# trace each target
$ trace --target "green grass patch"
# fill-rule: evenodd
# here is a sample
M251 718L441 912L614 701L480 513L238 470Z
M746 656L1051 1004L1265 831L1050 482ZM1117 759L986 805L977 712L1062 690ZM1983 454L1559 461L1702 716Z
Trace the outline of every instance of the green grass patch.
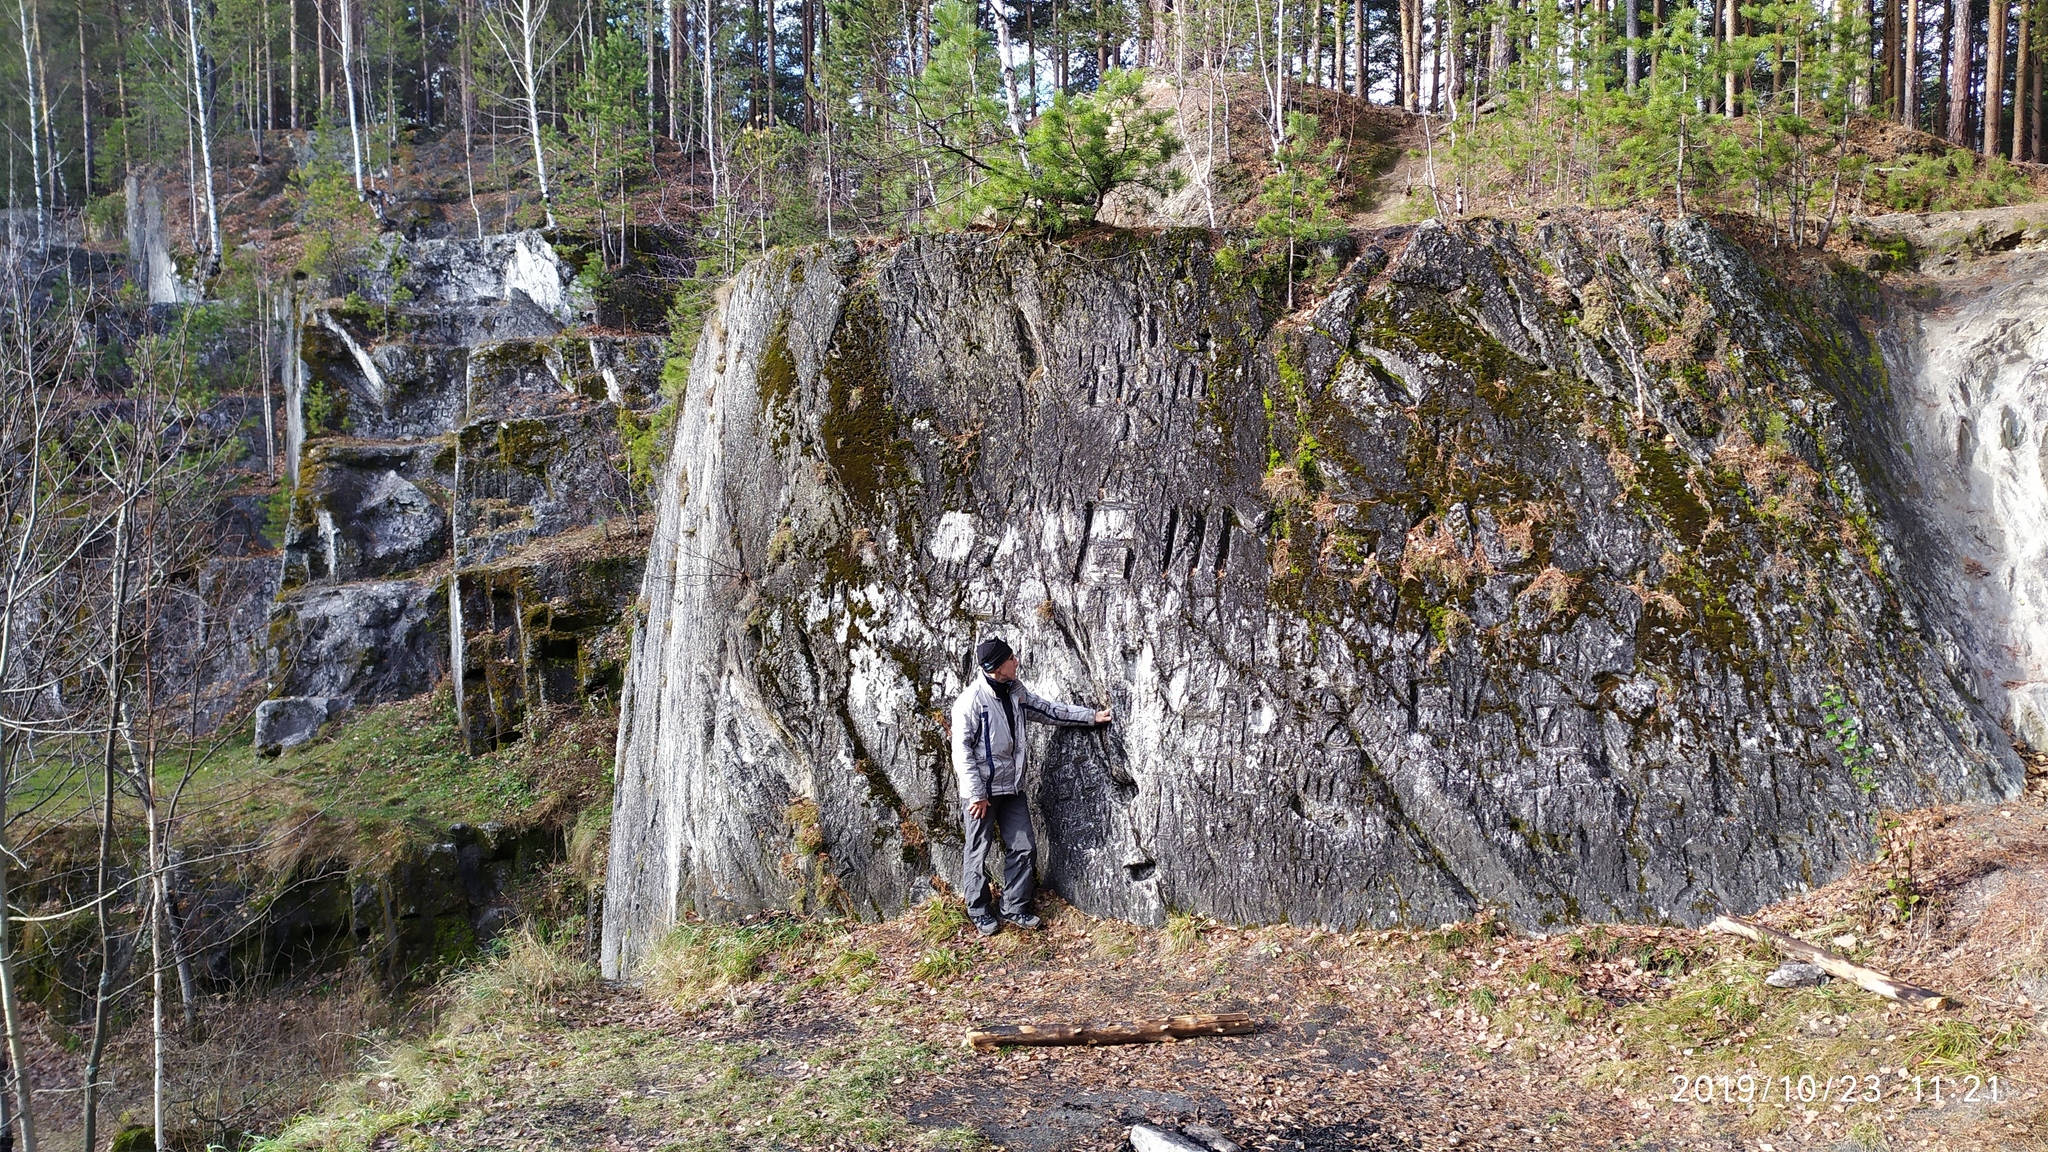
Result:
M175 798L183 825L241 839L252 831L266 833L281 851L334 855L360 865L412 841L440 838L454 823L526 823L575 816L601 794L610 771L614 734L610 716L581 716L556 724L540 742L519 741L475 756L464 754L449 693L442 693L348 713L313 741L269 758L254 751L247 726L198 743L163 745L155 761L159 803ZM97 821L96 757L92 748L51 743L14 792L15 812L33 809L35 820L60 825Z
M532 1028L521 1023L452 1035L398 1049L312 1114L300 1118L273 1139L257 1144L258 1152L358 1152L373 1147L422 1148L528 1145L573 1146L594 1114L606 1116L608 1127L636 1132L635 1144L679 1150L775 1149L844 1137L861 1147L902 1146L965 1149L983 1146L970 1131L917 1132L897 1117L887 1101L893 1085L936 1073L945 1058L934 1048L887 1032L795 1051L763 1044L691 1040L653 1028L610 1025L572 1029Z
M972 960L956 948L943 947L924 952L912 965L911 974L915 979L928 983L936 983L956 978L968 972L972 966Z
M2024 1025L2012 1022L2002 1028L1988 1029L1974 1021L1953 1018L1939 1021L1910 1034L1906 1043L1911 1066L1926 1073L1957 1077L1986 1074L1988 1064L2005 1051L2015 1048L2026 1039L2027 1031Z
M677 926L651 949L639 970L648 993L685 1008L700 1006L716 994L761 979L778 957L790 957L815 944L819 936L830 929L816 923L782 915L751 924L718 924L690 920Z
M928 944L938 945L951 940L970 924L964 902L955 896L934 895L920 907L917 929L918 937Z
M1203 918L1184 912L1176 912L1169 915L1165 929L1164 938L1167 951L1177 953L1190 949L1198 942L1209 925Z

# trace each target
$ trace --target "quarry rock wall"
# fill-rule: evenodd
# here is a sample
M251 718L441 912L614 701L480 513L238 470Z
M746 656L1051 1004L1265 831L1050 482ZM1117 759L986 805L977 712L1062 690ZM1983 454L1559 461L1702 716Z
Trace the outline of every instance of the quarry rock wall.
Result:
M275 564L279 575L259 667L267 700L257 714L257 744L271 747L300 742L349 709L419 695L455 677L471 739L484 745L520 734L533 705L579 707L588 694L617 692L620 662L607 637L636 591L644 512L624 446L659 405L662 338L587 325L594 306L572 263L537 232L391 243L386 258L354 274L347 297L302 299L295 310L295 371L288 375L290 511Z
M1872 282L1852 274L1784 278L1702 221L1429 224L1372 235L1311 311L1286 315L1286 270L1219 260L1209 233L1128 231L1062 245L988 235L913 238L893 247L825 246L770 254L731 283L699 342L661 490L625 686L603 942L605 970L621 974L681 914L729 917L782 905L885 916L920 900L957 871L960 831L941 718L981 636L1007 637L1041 695L1115 708L1114 726L1037 732L1030 783L1045 881L1087 912L1155 923L1177 909L1239 922L1434 923L1490 907L1531 928L1592 918L1694 922L1822 880L1866 848L1881 809L2014 795L2023 777L1977 669L1993 630L1950 601L1915 546L1927 504L1889 442L1916 387L1870 333L1903 323Z

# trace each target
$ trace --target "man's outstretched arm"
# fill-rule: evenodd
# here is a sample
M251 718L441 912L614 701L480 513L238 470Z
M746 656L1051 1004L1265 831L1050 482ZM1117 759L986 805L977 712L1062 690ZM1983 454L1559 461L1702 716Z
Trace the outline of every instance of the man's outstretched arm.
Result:
M1024 716L1031 721L1064 725L1081 725L1104 724L1111 722L1114 714L1108 709L1095 709L1087 706L1048 701L1032 692L1020 682L1017 687L1016 703Z

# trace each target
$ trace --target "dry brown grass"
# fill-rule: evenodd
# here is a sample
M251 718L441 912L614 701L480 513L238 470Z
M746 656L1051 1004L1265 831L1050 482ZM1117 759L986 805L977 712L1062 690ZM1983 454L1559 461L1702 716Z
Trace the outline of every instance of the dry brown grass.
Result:
M1654 608L1672 621L1683 621L1689 616L1685 605L1673 594L1660 588L1649 586L1646 580L1640 577L1626 586L1637 596L1646 609Z
M1685 363L1696 359L1711 315L1711 307L1704 297L1696 294L1688 294L1678 325L1666 334L1664 338L1646 348L1642 354L1646 362L1666 364Z
M1402 578L1423 581L1436 578L1457 593L1468 588L1473 565L1447 521L1441 515L1431 515L1409 530L1405 539L1400 570Z
M2039 803L1910 813L1892 831L1893 854L1758 914L1776 928L1834 945L1860 961L1962 996L1966 1008L1930 1016L1839 983L1788 993L1761 984L1779 958L1748 942L1677 927L1582 925L1543 935L1517 934L1492 917L1434 928L1336 932L1305 926L1234 927L1178 913L1160 930L1092 918L1048 896L1045 932L933 933L951 908L840 928L779 918L752 925L694 927L684 946L715 995L678 1000L654 980L645 994L591 984L557 996L540 1014L429 1046L437 1067L384 1072L394 1085L353 1123L398 1147L487 1146L527 1151L570 1144L589 1112L514 1106L568 1094L613 1116L637 1108L646 1122L735 1149L827 1149L844 1128L827 1125L798 1137L792 1110L772 1133L734 1126L813 1086L783 1058L851 1068L891 1051L923 1063L893 1067L846 1115L870 1124L913 1115L950 1126L1015 1129L1044 1102L1083 1095L1142 1111L1156 1095L1212 1085L1223 1106L1202 1115L1244 1146L1287 1146L1318 1125L1362 1122L1419 1136L1390 1146L1448 1147L1449 1132L1471 1147L1866 1148L2023 1149L2042 1122L2038 1096L1967 1108L1913 1100L1911 1076L2000 1075L2003 1084L2041 1084L2045 1059L2037 1009L2048 972L2048 816ZM1264 1022L1258 1035L1185 1044L981 1055L961 1050L961 1033L974 1022L1120 1020L1202 1010L1250 1010ZM1888 1084L1883 1104L1836 1111L1671 1102L1673 1076L1834 1073L1851 1066ZM1909 881L1923 900L1906 919L1887 911L1903 837L1920 845ZM1102 1152L1120 1146L1129 1120L1066 1131L1057 1147Z
M1284 537L1274 542L1269 561L1270 575L1276 579L1284 577L1289 572L1292 563L1291 554L1291 541Z
M1545 567L1518 596L1518 601L1536 603L1544 607L1546 619L1566 610L1581 581L1554 565Z
M581 954L580 942L568 937L548 937L524 924L507 935L495 957L455 977L448 989L448 1010L443 1027L452 1035L459 1035L487 1020L502 1021L507 1013L533 1017L545 1012L555 998L594 979L597 971Z
M1281 465L1268 470L1261 482L1262 492L1276 504L1291 504L1306 500L1308 491L1298 470L1293 465Z
M1609 448L1606 458L1607 464L1622 489L1627 490L1633 486L1640 474L1640 468L1634 456L1619 446Z
M1503 543L1521 557L1526 558L1534 554L1536 529L1545 519L1548 511L1543 505L1529 504L1522 508L1522 516L1518 518L1502 517L1499 523L1499 530Z
M1758 445L1744 428L1737 427L1714 452L1715 464L1738 471L1750 492L1752 502L1760 514L1804 526L1811 524L1820 477L1812 468L1775 440Z
M403 1023L403 1015L374 983L359 973L273 990L244 989L231 996L208 996L200 1008L201 1026L186 1030L173 1004L165 1074L171 1087L166 1132L185 1147L241 1147L248 1132L276 1131L293 1116L320 1103L334 1082L348 1078L359 1068L368 1039ZM109 1042L106 1077L109 1081L101 1131L104 1135L132 1122L149 1123L152 1043L147 1013L119 1024ZM44 1147L77 1147L78 1109L51 1102L74 1100L82 1078L78 1055L52 1047L48 1057L36 1059L34 1085L45 1104L37 1118ZM46 1021L37 1040L48 1045L62 1027Z

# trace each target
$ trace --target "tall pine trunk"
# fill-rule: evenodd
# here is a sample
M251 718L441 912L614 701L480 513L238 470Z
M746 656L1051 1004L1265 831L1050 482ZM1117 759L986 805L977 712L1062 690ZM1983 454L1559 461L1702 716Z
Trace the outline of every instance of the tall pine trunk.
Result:
M1905 26L1903 32L1904 63L1901 87L1900 122L1917 130L1920 126L1920 61L1919 54L1921 31L1920 0L1906 0Z
M1408 112L1418 111L1418 95L1420 71L1420 33L1419 28L1420 0L1395 0L1399 7L1400 70L1398 80L1397 103Z
M1725 88L1724 95L1724 112L1730 119L1740 115L1738 99L1738 76L1733 59L1733 43L1737 36L1739 26L1737 0L1725 0L1722 21L1724 45L1730 53L1730 63L1724 75Z
M2033 80L2032 52L2030 48L2033 0L2023 0L2020 10L2018 29L2018 48L2015 56L2012 142L2010 146L2014 160L2030 160L2034 155L2029 147L2029 137L2031 114L2030 103L2038 97L2032 86Z
M1366 0L1352 0L1353 42L1354 60L1353 73L1355 94L1362 99L1370 101L1370 75L1368 69L1369 45Z
M1949 94L1946 137L1951 143L1966 148L1970 142L1972 95L1974 22L1970 0L1949 0L1952 39L1947 54L1949 73L1946 79Z
M1627 89L1634 91L1641 78L1638 42L1642 33L1640 19L1640 0L1625 0L1625 33L1628 42L1625 53L1625 82Z
M1982 104L1982 153L1987 156L1997 155L2000 150L2004 100L2007 27L2010 0L1989 0L1989 19L1986 43L1986 65Z
M1881 0L1883 7L1880 35L1884 46L1879 72L1883 96L1884 115L1897 118L1901 105L1900 88L1902 79L1901 20L1901 0Z

